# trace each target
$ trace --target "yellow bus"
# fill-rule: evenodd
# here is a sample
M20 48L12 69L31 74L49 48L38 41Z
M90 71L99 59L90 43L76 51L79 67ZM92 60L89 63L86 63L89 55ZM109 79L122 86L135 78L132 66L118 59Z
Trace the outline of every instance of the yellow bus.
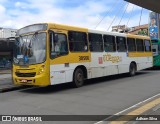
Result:
M153 66L153 63L150 38L145 36L140 36L120 33L106 32L77 27L70 26L52 23L41 23L27 26L18 30L17 32L13 60L13 78L14 84L19 85L45 86L59 84L63 83L72 82L73 86L80 87L84 84L84 80L89 79L101 77L111 75L124 73L128 73L133 77L137 71L148 68Z

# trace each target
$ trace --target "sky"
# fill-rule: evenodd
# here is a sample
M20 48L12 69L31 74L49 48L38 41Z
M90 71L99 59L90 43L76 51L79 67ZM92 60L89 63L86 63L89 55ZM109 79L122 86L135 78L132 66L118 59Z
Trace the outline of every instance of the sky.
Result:
M123 0L0 0L0 27L18 29L31 24L46 22L51 22L76 26L84 27L92 29L96 29L106 31L110 31L112 27L110 26L127 24L128 27L131 27L136 26L140 24L144 24L148 23L148 18L149 10L143 9L141 23L140 21L140 17L142 8L128 3Z

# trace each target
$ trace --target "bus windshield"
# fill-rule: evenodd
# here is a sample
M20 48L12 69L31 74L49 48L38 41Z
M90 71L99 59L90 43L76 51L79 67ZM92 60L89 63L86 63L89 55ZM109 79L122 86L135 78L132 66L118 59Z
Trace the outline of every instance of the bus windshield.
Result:
M17 37L16 40L14 49L14 53L13 60L14 64L21 65L25 65L36 64L44 62L46 59L46 33L39 33L37 32L34 34L22 36Z

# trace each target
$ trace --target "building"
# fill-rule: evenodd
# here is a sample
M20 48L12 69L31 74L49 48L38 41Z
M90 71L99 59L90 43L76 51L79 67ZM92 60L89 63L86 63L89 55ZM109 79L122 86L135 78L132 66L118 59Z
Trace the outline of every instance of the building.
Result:
M112 32L113 32L128 33L136 35L147 35L148 37L148 24L143 24L145 25L136 26L129 28L125 25L113 26L112 27Z
M0 28L0 38L6 38L15 37L16 33L17 30L15 29L4 28Z
M148 36L148 24L145 24L143 25L131 27L129 31L128 32L128 33L136 35L143 35Z
M126 32L127 29L128 31L128 27L125 25L119 25L115 26L112 26L112 32Z
M13 48L15 40L16 31L17 31L16 29L2 28L0 28L0 68L6 66L7 68L7 64L9 64L11 62L13 53Z

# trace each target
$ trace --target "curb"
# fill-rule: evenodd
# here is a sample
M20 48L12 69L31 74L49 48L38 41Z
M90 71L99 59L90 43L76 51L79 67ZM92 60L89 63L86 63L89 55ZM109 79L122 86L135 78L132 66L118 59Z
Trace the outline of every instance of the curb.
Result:
M15 85L11 86L12 85L8 86L5 87L1 88L0 89L0 93L8 92L11 91L21 89L25 87L23 86L13 86Z
M7 73L3 72L5 73L1 72L0 72L0 74L12 74L10 73L5 72Z

